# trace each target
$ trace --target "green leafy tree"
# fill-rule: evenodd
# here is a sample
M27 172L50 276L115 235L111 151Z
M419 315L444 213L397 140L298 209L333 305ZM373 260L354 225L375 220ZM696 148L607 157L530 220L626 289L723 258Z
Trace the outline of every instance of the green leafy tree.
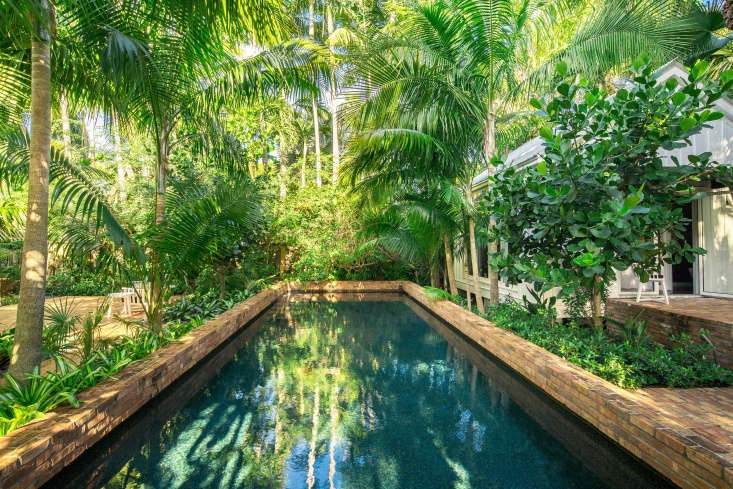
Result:
M705 251L685 244L681 238L686 221L682 216L681 205L703 196L695 185L707 179L730 181L730 168L716 164L709 153L689 156L689 161L665 165L661 151L683 147L710 122L724 117L713 105L733 87L733 72L725 72L717 82L706 77L707 63L699 61L689 72L687 83L680 85L675 77L659 85L646 59L642 58L633 65L631 82L611 97L602 89L590 86L585 79L565 81L557 85L557 96L545 104L535 99L532 104L546 113L550 125L540 130L545 146L544 158L536 167L526 170L506 168L495 176L483 204L496 222L492 237L505 243L500 253L494 255L493 262L508 283L531 282L544 291L561 286L563 294L571 294L581 287L592 292L593 324L601 328L602 291L615 277L615 271L632 267L644 282L650 273L659 271L663 263L678 263L682 258L691 259ZM557 73L567 75L567 66L561 63ZM669 232L671 240L662 239Z

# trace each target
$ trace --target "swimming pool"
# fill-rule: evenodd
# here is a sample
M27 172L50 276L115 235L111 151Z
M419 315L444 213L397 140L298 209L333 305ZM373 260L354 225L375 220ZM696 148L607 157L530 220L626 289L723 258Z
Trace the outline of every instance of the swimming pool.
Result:
M360 300L344 295L338 302L281 301L100 442L45 486L49 488L305 488L663 488L671 485L432 316L402 295L366 295Z

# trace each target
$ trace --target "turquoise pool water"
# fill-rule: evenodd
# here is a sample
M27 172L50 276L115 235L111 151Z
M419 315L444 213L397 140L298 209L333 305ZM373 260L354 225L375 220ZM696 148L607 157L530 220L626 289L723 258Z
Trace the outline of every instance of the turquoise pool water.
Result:
M283 488L395 488L436 489L503 488L638 488L669 487L660 478L577 420L413 304L400 300L350 300L342 302L299 302L282 304L251 326L47 484L48 488L164 489Z

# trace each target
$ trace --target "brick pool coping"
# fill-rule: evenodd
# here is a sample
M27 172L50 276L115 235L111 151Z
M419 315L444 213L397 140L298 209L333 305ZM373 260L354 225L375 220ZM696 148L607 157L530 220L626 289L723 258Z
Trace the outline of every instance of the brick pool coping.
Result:
M327 296L331 293L402 292L479 345L583 419L684 489L733 488L733 448L730 439L691 437L688 432L695 420L688 417L687 427L662 415L654 403L615 386L449 302L432 302L424 295L422 287L410 282L327 282L305 284L281 283L258 294L197 328L190 333L79 395L81 406L77 409L66 407L56 410L0 439L0 489L25 489L39 487L208 355L283 296L292 292L303 292ZM733 396L722 396L720 402L731 401L727 412L733 412ZM718 389L723 392L733 392L728 389Z
M709 420L699 421L693 416L684 417L683 423L668 416L656 401L653 395L645 396L618 387L551 353L447 301L433 302L426 298L420 286L412 283L403 283L403 291L409 296L506 364L574 413L683 489L733 488L733 440L729 437L733 426L733 388L687 389L660 389L664 396L672 393L673 401L688 403L678 407L682 411L694 411L697 404L714 403L722 415L712 421L725 425L728 436L712 433L708 438L694 434L712 430ZM654 394L653 389L644 389L644 393ZM679 391L682 395L674 396L674 391Z

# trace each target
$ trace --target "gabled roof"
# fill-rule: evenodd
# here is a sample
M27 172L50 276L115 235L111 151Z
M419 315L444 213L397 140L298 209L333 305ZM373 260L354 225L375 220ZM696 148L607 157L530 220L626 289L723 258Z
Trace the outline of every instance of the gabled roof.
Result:
M523 144L508 154L504 163L498 170L509 167L523 168L538 163L544 154L544 146L542 138L536 137ZM685 82L688 74L686 68L680 63L676 61L671 61L657 70L655 76L660 82L664 82L669 78L674 77L678 78L681 82ZM716 102L718 110L722 111L729 119L733 120L733 104L729 98L724 98ZM472 186L478 186L487 180L489 170L485 170L473 179Z

